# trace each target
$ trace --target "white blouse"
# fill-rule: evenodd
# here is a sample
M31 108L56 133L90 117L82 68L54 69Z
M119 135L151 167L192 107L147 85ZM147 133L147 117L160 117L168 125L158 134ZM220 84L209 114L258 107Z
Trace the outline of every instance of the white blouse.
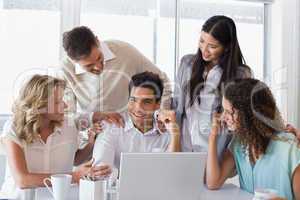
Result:
M53 132L47 139L46 143L40 138L36 140L30 144L26 144L25 141L19 139L14 131L14 127L12 123L12 119L8 120L5 125L3 132L0 138L1 143L0 145L3 145L3 139L7 138L18 144L22 148L24 152L27 168L30 173L48 173L52 174L63 173L68 173L72 172L75 154L79 147L79 137L77 129L74 120L66 117L61 127L55 128ZM11 198L18 198L20 192L16 185L9 169L9 167L7 164L6 170L6 174L4 183L0 192L0 197Z
M199 95L201 103L200 102L200 106L196 100L192 107L186 106L186 117L183 121L183 136L182 140L183 147L183 151L190 151L199 152L203 151L207 152L208 146L208 140L211 128L212 118L213 114L221 103L221 95L219 94L218 87L223 71L217 64L208 72L204 86ZM227 134L220 134L218 137L218 155L220 156L225 146L227 145L231 138L231 136Z

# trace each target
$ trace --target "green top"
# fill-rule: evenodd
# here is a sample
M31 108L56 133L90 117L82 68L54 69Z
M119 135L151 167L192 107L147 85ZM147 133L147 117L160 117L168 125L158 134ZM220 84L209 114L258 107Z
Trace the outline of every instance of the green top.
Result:
M254 190L258 188L265 188L274 189L278 191L278 195L286 198L289 200L293 200L294 198L292 187L292 181L293 173L296 168L300 162L300 149L297 141L295 137L289 133L281 132L277 135L276 139L272 139L267 147L266 154L262 155L256 162L255 165L250 163L249 156L245 150L243 150L242 145L238 141L238 139L234 139L230 145L230 149L233 154L235 161L236 168L239 176L240 187L245 190L254 194Z

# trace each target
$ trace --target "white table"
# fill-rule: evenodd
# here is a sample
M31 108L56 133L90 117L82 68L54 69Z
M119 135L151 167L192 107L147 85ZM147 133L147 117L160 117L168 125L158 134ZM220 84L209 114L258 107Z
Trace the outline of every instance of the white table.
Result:
M201 197L201 200L220 200L218 199L227 200L237 199L240 200L252 200L253 196L253 195L249 193L242 190L236 186L232 184L225 184L221 189L217 190L211 190L205 189L205 191ZM37 198L35 199L49 200L53 200L53 199L50 194L47 190L46 188L38 188L36 191ZM78 186L74 185L73 185L70 190L68 199L66 200L79 200L79 193Z
M225 184L221 189L217 190L206 190L201 197L205 200L220 200L218 199L227 200L237 199L240 200L252 200L254 196L254 195L245 191L240 189L240 188L233 184Z

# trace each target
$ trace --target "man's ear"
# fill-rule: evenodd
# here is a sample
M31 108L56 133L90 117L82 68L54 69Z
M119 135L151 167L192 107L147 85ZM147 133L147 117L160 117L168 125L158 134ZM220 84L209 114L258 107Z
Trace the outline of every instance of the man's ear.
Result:
M160 109L161 101L159 100L157 100L156 105L156 110Z

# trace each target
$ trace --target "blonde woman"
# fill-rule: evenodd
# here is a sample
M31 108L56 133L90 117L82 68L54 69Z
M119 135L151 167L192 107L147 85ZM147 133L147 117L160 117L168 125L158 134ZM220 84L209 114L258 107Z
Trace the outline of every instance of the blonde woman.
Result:
M63 99L65 84L63 80L58 79L45 75L35 75L29 81L22 90L13 107L13 118L6 123L4 132L1 137L1 141L4 146L8 160L9 168L1 192L8 198L17 198L20 194L19 188L27 188L43 186L43 180L52 174L63 173L68 173L72 175L72 182L78 182L81 176L92 173L95 177L110 173L110 169L108 166L92 167L93 160L83 164L73 171L73 164L79 163L86 159L92 150L95 139L95 134L90 134L89 142L84 149L79 149L78 131L75 125L75 121L64 117L64 111L66 105Z

